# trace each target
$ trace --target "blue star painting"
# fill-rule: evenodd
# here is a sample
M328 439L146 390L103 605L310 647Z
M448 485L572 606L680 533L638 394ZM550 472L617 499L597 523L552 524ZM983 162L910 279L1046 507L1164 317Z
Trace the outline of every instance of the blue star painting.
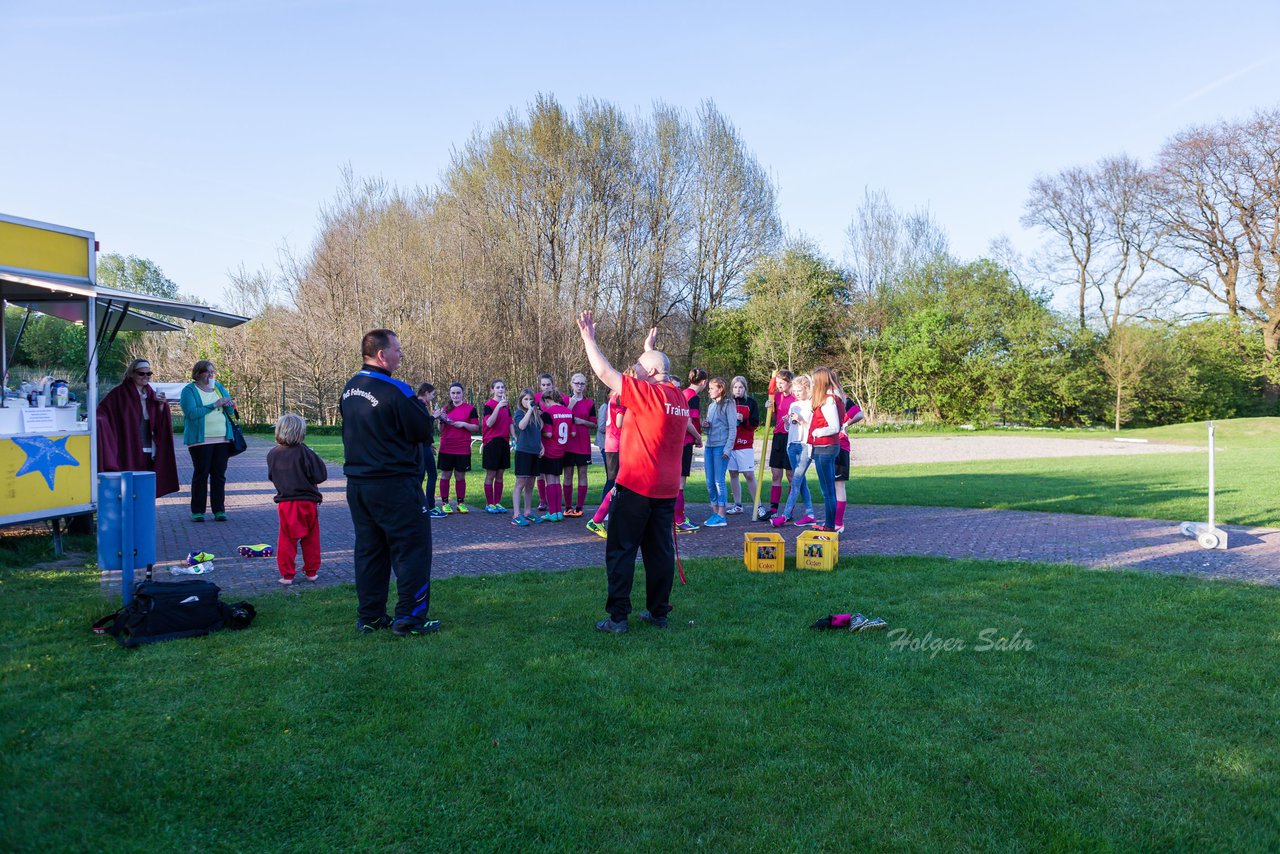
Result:
M20 477L29 473L38 472L43 476L50 490L54 490L56 471L59 466L79 466L80 462L65 448L70 436L52 440L41 437L15 437L11 440L26 453L27 458L14 477Z

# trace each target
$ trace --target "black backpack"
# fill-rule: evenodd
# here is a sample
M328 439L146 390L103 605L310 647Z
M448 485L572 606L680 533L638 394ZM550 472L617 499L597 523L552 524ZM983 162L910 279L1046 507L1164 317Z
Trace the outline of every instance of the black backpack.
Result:
M129 605L95 622L93 626L95 633L113 635L125 648L179 638L205 635L228 626L235 628L246 628L255 614L253 606L246 602L229 606L219 600L220 588L212 582L204 579L190 579L174 582L143 581L135 585L133 597Z

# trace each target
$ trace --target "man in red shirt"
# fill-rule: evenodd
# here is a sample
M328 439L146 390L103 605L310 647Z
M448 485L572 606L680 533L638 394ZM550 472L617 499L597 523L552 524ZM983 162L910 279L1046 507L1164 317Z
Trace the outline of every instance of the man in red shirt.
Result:
M649 330L644 350L634 368L637 377L625 377L608 362L596 343L593 313L585 310L577 321L591 367L601 381L620 398L627 411L627 425L620 438L619 469L606 540L606 563L608 586L606 606L609 616L595 625L598 630L610 633L627 632L637 550L642 550L646 580L646 610L639 613L640 620L664 629L671 609L669 600L675 574L674 525L675 500L680 488L682 451L691 411L683 393L669 382L670 360L654 347L657 329Z

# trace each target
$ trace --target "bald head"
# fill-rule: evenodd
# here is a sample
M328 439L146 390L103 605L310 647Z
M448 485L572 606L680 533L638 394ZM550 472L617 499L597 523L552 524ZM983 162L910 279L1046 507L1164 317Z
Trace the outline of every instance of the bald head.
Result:
M646 350L638 360L638 364L645 370L642 379L651 382L656 382L665 379L670 370L670 363L668 358L663 352L656 350Z

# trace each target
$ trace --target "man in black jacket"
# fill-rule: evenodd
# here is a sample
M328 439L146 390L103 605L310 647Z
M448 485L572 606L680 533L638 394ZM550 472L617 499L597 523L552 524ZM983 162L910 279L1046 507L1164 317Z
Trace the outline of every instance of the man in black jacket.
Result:
M439 631L439 620L428 619L432 552L430 518L420 484L418 446L432 435L431 415L409 385L391 377L403 358L397 335L389 329L375 329L365 334L362 341L363 369L350 379L342 392L340 404L347 484L347 498L355 531L354 558L358 608L357 630L364 633L390 627L397 636L423 635ZM394 566L398 595L394 621L386 612L390 574Z

